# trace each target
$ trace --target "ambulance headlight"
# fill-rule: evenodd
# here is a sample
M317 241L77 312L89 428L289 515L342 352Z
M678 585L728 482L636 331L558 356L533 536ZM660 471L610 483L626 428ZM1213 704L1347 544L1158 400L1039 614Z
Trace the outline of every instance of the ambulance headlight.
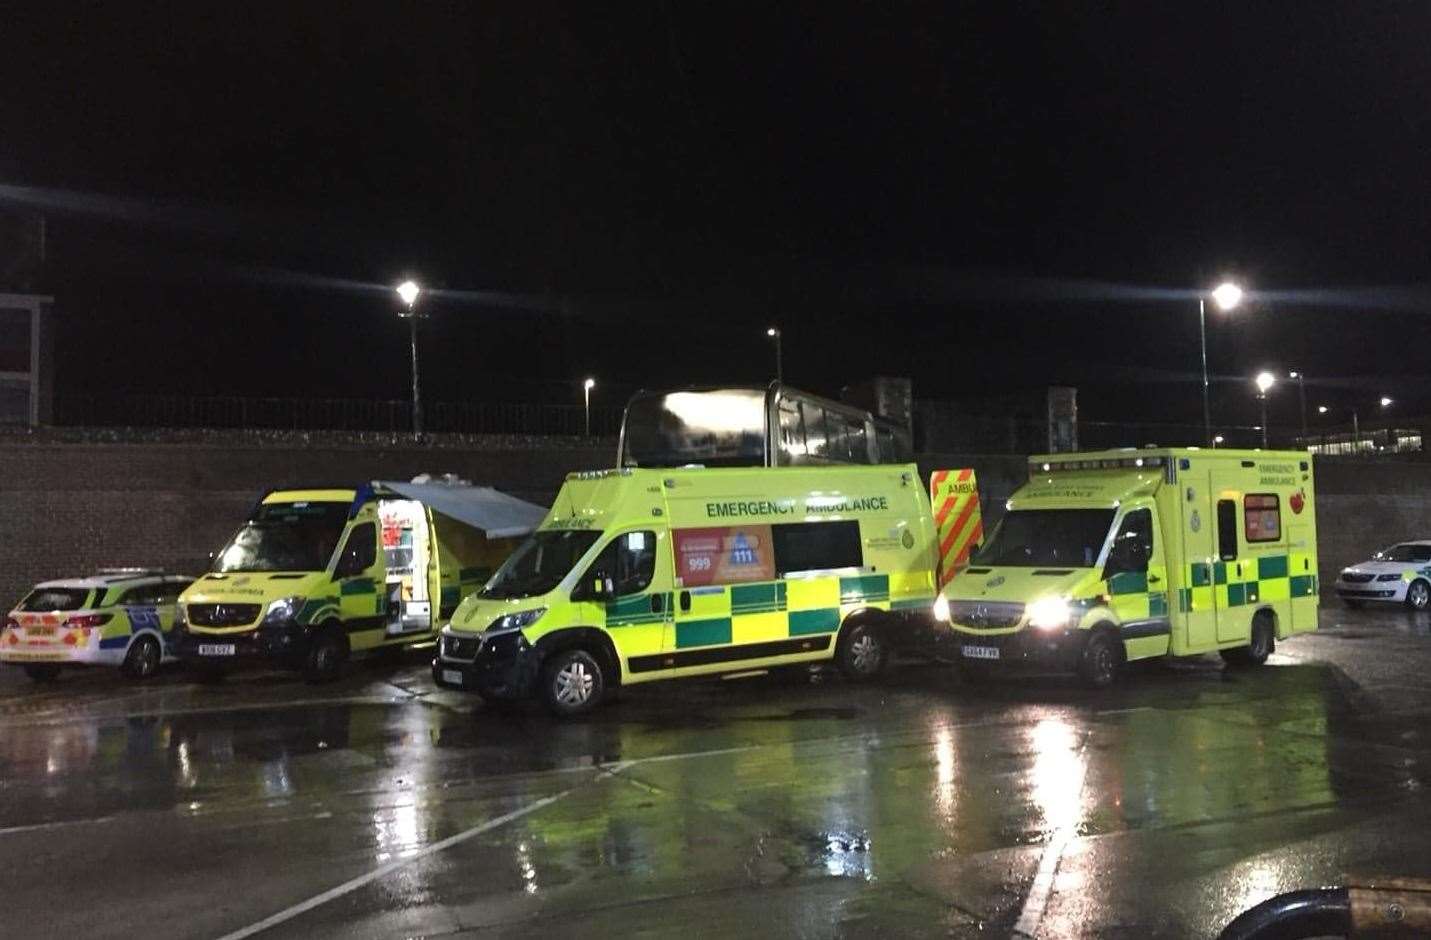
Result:
M933 615L936 620L943 623L948 623L951 621L950 606L948 599L944 595L940 594L936 599L933 606Z
M520 629L535 623L546 611L546 607L540 607L519 612L507 614L496 619L488 625L487 632L494 632Z
M267 606L263 620L263 625L280 625L289 623L296 619L304 604L305 598L301 596L291 596L271 601Z
M1028 617L1030 625L1037 629L1051 631L1066 628L1072 612L1067 601L1059 597L1045 597L1031 603L1028 608Z

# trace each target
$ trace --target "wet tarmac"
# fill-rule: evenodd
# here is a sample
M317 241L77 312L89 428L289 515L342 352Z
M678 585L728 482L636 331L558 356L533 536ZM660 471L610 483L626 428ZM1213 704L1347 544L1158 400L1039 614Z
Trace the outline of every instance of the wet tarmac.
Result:
M432 685L420 653L402 662L358 664L342 682L316 688L279 672L201 686L176 669L143 686L104 672L68 673L55 685L33 685L15 670L0 671L0 932L12 937L269 937L544 936L574 930L585 936L989 936L1212 937L1238 911L1283 890L1341 882L1350 874L1431 875L1431 617L1325 608L1321 633L1286 642L1263 670L1227 671L1216 657L1136 668L1110 693L1087 693L1068 680L1037 677L966 687L941 663L903 662L874 687L792 674L633 688L591 720L561 724L534 707L498 712Z

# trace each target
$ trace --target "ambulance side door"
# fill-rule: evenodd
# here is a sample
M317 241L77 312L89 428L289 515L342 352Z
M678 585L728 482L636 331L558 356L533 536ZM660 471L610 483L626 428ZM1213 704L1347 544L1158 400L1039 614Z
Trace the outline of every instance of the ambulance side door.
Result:
M1242 505L1244 493L1240 474L1214 471L1210 476L1210 490L1214 503L1216 560L1213 567L1213 590L1216 615L1216 638L1218 643L1246 640L1250 635L1250 609L1246 603L1248 581L1256 582L1257 561L1244 550L1242 537L1243 515Z
M628 661L636 657L656 655L660 652L671 615L671 564L667 530L644 528L624 532L613 537L590 565L573 593L574 600L601 606L607 632L622 658Z
M332 579L339 601L340 615L351 637L356 632L380 631L384 628L386 599L382 587L385 583L382 555L378 550L378 527L375 519L367 519L355 523L349 528L335 561ZM351 640L353 647L360 648L373 645L378 639L370 636L359 640L356 636Z
M1126 510L1120 520L1116 535L1109 549L1105 569L1111 606L1120 623L1130 658L1167 652L1169 630L1167 600L1168 582L1161 535L1158 531L1156 511L1151 501L1139 501Z
M1217 495L1212 489L1209 475L1205 472L1180 474L1183 512L1182 527L1183 565L1179 575L1180 587L1175 597L1170 598L1183 639L1179 653L1199 653L1215 649L1217 615L1215 599L1214 572L1218 558Z

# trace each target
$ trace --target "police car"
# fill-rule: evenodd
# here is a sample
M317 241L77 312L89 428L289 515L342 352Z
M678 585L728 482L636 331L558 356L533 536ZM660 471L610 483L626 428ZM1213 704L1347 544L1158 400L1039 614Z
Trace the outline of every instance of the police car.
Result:
M1377 552L1371 559L1343 569L1335 584L1336 594L1350 607L1358 607L1364 602L1380 602L1403 603L1415 611L1431 609L1431 541L1410 541L1397 544Z
M77 665L117 665L125 675L139 680L151 677L171 654L168 642L173 625L177 598L192 582L193 578L140 569L106 569L91 577L50 581L39 584L8 614L0 639L0 662L20 666L37 682L55 678L62 667Z

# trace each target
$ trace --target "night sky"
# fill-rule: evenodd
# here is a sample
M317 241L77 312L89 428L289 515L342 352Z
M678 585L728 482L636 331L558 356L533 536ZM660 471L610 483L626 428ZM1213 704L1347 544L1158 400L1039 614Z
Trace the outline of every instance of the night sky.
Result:
M1360 408L1389 393L1407 413L1431 408L1431 276L1431 7L1391 3L861 4L338 4L290 4L10 4L0 74L0 204L46 210L52 243L46 282L61 308L59 393L407 397L406 333L388 287L407 274L450 293L424 303L425 396L430 400L579 400L579 378L594 373L612 401L637 386L762 381L774 371L766 326L785 329L787 379L825 393L872 374L912 375L917 397L962 399L1058 382L1080 386L1088 419L1198 419L1196 289L1232 274L1261 295L1232 319L1213 318L1211 349L1218 419L1252 421L1249 375L1263 367L1306 370L1312 402ZM1274 397L1277 420L1293 420L1295 395Z

